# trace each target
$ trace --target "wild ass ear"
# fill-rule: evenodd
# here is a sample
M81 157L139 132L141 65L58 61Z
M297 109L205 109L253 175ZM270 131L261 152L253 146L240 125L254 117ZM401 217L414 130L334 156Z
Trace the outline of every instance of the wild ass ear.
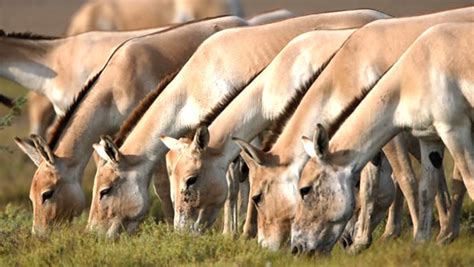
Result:
M36 166L39 166L41 162L41 157L37 150L36 149L34 143L29 139L21 139L15 136L14 140L15 142L19 147L33 162Z
M206 148L208 144L210 139L210 135L207 127L205 126L200 126L196 131L195 135L194 136L192 144L198 150L202 150Z
M255 164L260 165L264 164L264 152L257 148L256 148L249 143L236 137L231 138L238 144L242 151L241 152L241 156L245 162L248 166L255 165Z
M46 142L42 137L34 134L33 134L29 136L31 137L30 138L34 144L37 151L43 160L45 160L48 164L53 165L54 165L55 161L55 156Z
M305 136L302 136L302 143L306 153L311 157L311 158L316 157L316 152L314 143L311 140L311 139Z
M101 141L97 144L93 144L93 148L102 159L114 164L118 164L122 156L118 148L111 138L110 136L105 135L100 137Z
M313 140L311 140L307 137L303 136L302 139L303 145L306 152L310 157L315 158L319 160L324 160L328 152L328 147L329 141L327 133L325 129L321 124L317 124L317 125L313 138Z
M160 139L165 145L169 149L175 151L179 151L185 148L186 146L186 144L179 140L168 136L163 135L159 137L161 138Z

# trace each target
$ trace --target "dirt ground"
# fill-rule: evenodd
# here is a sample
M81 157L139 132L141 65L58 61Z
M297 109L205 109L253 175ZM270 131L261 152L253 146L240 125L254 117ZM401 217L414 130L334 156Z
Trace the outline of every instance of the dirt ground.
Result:
M453 8L474 5L474 0L332 0L328 1L316 0L241 0L246 14L250 16L264 11L279 8L286 8L298 14L304 14L327 11L360 8L372 8L380 10L396 16L403 16L421 14ZM79 7L85 1L81 0L0 0L0 29L7 31L29 31L46 34L53 34L57 35L63 33L67 26L69 18Z

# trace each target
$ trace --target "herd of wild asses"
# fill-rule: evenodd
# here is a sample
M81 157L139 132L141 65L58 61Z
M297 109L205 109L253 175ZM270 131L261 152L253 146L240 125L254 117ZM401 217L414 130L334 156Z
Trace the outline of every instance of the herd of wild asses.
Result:
M289 244L293 254L329 254L338 240L352 254L370 247L373 229L388 215L383 239L401 235L403 204L407 202L415 241L422 242L432 239L434 203L439 217L438 243L448 243L459 236L462 204L465 193L474 198L474 6L411 17L394 17L375 10L361 9L297 16L287 10L277 10L243 19L239 1L209 0L190 1L148 0L167 4L149 15L141 15L150 6L138 1L131 7L122 7L124 0L88 2L75 14L65 37L54 37L28 33L10 33L0 30L0 75L46 97L30 96L31 135L27 138L15 138L16 144L37 166L28 195L33 205L33 233L45 235L54 230L54 225L66 223L87 210L85 197L81 184L85 167L93 154L97 166L87 228L112 238L123 232L134 233L148 214L150 181L162 203L166 221L176 229L202 233L211 227L224 206L224 233L256 237L261 246L276 250ZM447 187L443 165L445 146L455 162L451 191ZM410 159L417 159L422 167L420 177L416 177ZM243 228L238 225L245 216ZM11 105L6 97L1 101Z

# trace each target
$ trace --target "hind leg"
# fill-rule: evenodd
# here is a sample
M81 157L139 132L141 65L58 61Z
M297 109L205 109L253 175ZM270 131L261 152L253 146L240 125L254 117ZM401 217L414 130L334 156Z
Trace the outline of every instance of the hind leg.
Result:
M436 126L436 130L451 154L459 171L470 198L474 200L474 149L472 127L470 119L466 117L464 118L458 118L459 122L455 125L440 124Z
M437 238L438 243L447 244L451 242L459 236L462 205L466 189L463 182L459 171L456 166L453 171L452 184L452 200L448 215L448 224L444 231L441 231Z

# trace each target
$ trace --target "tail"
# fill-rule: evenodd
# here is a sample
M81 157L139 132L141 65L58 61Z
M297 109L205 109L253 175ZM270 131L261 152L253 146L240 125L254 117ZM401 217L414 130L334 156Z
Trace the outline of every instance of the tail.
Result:
M1 94L0 95L0 103L9 108L12 108L14 105L14 101L11 99Z

